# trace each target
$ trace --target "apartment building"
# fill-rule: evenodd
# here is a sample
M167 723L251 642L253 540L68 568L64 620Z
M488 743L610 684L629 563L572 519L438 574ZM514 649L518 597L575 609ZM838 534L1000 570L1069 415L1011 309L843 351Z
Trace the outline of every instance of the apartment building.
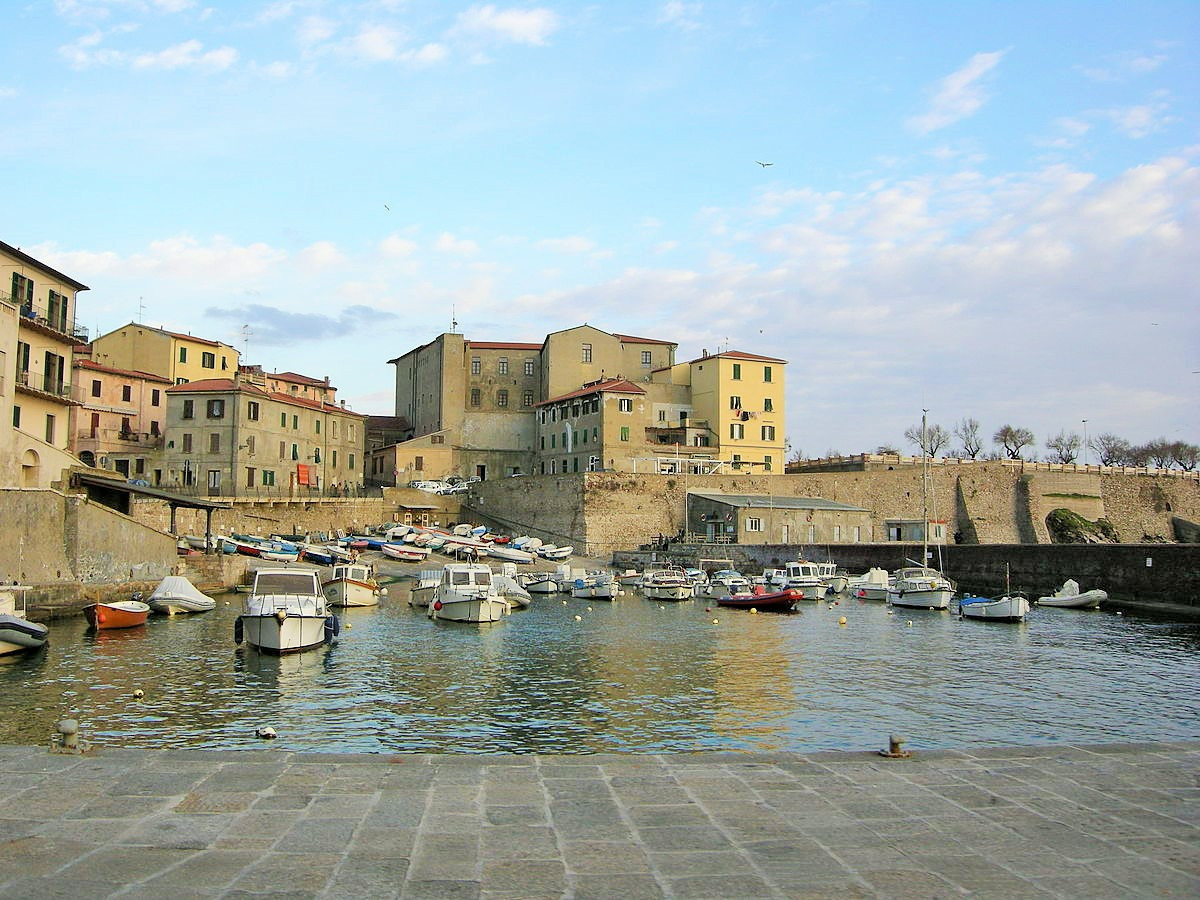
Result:
M366 417L340 405L264 389L235 372L231 378L201 379L167 388L166 444L162 454L164 486L213 496L258 497L332 494L362 486Z
M80 463L69 450L71 411L75 403L70 382L74 344L87 338L75 326L77 293L89 287L8 244L0 241L0 393L4 417L0 433L0 486L45 487L61 479L63 470Z
M86 358L76 358L73 368L73 393L78 404L73 410L71 433L72 450L84 464L117 472L126 478L143 479L156 486L161 484L163 475L158 453L163 449L167 407L166 389L173 385L166 377L102 365Z
M154 374L167 378L175 385L204 379L231 378L239 369L240 354L237 349L222 342L179 333L139 323L130 323L95 339L92 343L91 357L94 362L111 367Z

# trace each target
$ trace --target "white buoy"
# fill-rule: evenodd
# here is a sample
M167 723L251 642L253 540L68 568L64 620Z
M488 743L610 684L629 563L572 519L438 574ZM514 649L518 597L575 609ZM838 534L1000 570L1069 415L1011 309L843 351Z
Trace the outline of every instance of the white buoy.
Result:
M264 739L273 739L277 737L276 731L271 726L263 726L256 729L255 734L256 737Z
M578 622L582 621L582 617L579 615L575 615L574 618L575 621Z
M133 691L133 698L141 700L144 696L144 690L138 688Z

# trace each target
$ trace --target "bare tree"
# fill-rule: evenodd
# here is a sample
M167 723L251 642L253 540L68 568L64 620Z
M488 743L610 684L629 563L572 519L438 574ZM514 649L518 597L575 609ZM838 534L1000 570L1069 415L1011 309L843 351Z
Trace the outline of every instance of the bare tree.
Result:
M928 455L933 457L943 448L948 445L951 437L950 433L940 425L926 425L924 432L924 442L922 446L922 430L921 425L917 424L906 429L904 433L906 440L922 449Z
M1093 437L1088 443L1089 448L1097 454L1099 461L1102 466L1124 465L1131 448L1129 442L1111 433L1103 433Z
M1149 458L1154 464L1156 468L1163 469L1169 468L1173 462L1172 445L1165 437L1160 437L1149 442L1144 446Z
M1133 467L1145 467L1149 465L1151 459L1151 455L1149 445L1131 445L1127 450L1124 459L1124 464Z
M993 438L994 443L1001 445L1004 449L1009 459L1021 459L1023 449L1032 446L1035 441L1034 433L1027 429L1005 424L995 434Z
M874 451L875 455L899 455L899 450L890 444L881 444Z
M982 450L982 440L979 434L980 423L976 419L967 417L961 420L953 429L954 435L958 437L962 444L961 452L964 458L976 459Z
M1181 441L1171 443L1171 451L1174 462L1186 471L1194 471L1200 463L1200 446Z
M1046 448L1054 454L1054 461L1064 464L1074 463L1077 458L1083 442L1080 436L1074 433L1068 434L1061 430L1057 435L1046 441Z

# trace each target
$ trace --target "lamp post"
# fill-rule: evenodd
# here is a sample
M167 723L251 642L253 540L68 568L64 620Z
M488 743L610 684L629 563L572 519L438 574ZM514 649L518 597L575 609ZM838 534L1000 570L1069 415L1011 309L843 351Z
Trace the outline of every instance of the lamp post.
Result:
M1089 461L1088 452L1087 427L1087 420L1086 418L1082 420L1083 432L1083 448L1085 467L1087 466Z

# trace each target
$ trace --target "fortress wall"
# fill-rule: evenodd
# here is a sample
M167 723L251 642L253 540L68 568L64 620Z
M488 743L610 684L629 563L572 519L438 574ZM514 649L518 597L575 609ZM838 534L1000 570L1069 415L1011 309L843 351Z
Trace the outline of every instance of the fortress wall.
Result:
M1100 475L1106 516L1114 525L1121 541L1130 542L1174 539L1170 520L1174 515L1194 522L1200 522L1200 479L1146 474L1113 474Z

